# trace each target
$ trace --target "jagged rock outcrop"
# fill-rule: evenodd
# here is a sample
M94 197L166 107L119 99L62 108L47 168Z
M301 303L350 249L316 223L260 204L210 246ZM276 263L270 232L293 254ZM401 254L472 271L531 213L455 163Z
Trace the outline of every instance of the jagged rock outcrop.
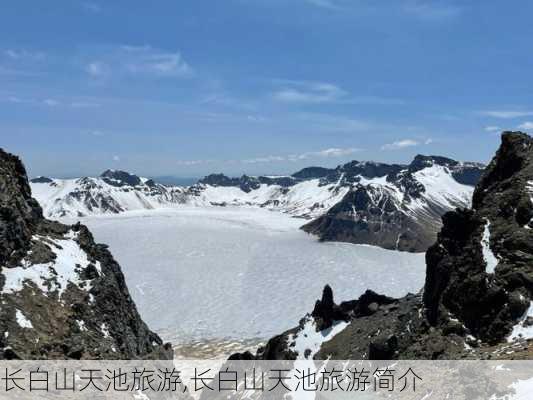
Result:
M322 299L317 302L313 312L300 321L300 325L270 340L254 357L262 359L276 358L287 359L301 358L334 359L389 359L532 358L528 340L533 339L533 184L533 139L523 132L504 132L501 146L484 173L475 190L472 209L458 209L444 215L442 228L435 243L429 249L426 255L427 273L425 285L421 293L394 299L368 292L356 300L335 305L331 288L326 287ZM308 350L303 347L315 347Z
M85 226L78 224L70 226L47 220L43 216L39 204L32 197L24 166L18 158L0 149L0 296L3 304L0 310L0 359L133 359L142 358L165 359L173 357L170 345L165 345L155 333L151 332L142 320L130 296L120 267L104 245L96 244L91 234Z
M133 186L137 186L143 183L140 177L137 176L124 171L116 170L106 170L100 175L106 183L116 186L127 186L125 185Z
M486 341L498 342L510 333L516 320L526 313L533 298L533 232L530 225L533 211L531 184L533 180L533 139L525 134L507 133L502 136L502 144L476 189L473 198L473 209L459 211L445 215L444 227L436 244L429 249L427 255L427 274L424 298L430 322L437 323L447 313L454 314L477 336Z

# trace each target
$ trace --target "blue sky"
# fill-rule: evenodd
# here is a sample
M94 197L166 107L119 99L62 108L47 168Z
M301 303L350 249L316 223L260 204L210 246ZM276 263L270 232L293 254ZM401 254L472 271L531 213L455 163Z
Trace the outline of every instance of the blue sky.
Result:
M533 98L532 94L533 48L532 1L473 1L385 0L279 0L83 1L73 0L37 1L4 1L0 15L0 146L23 157L31 175L71 176L96 174L107 168L121 168L149 176L166 175L194 177L213 172L261 174L287 173L309 165L333 166L351 159L406 162L416 154L440 154L464 160L488 161L499 144L499 131L510 128L533 132Z

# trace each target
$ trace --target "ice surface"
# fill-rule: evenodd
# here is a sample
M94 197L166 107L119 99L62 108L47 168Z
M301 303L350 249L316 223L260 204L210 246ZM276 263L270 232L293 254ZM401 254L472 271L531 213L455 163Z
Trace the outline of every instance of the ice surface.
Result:
M325 284L331 284L337 301L355 299L368 288L393 296L400 296L409 292L418 292L423 285L425 272L424 255L385 250L377 247L339 243L322 243L298 229L303 221L283 214L260 209L244 208L183 207L179 209L140 211L110 216L96 216L81 219L91 229L97 241L108 244L111 251L121 265L131 292L145 321L165 338L175 343L202 340L267 338L295 326L306 313L311 311Z

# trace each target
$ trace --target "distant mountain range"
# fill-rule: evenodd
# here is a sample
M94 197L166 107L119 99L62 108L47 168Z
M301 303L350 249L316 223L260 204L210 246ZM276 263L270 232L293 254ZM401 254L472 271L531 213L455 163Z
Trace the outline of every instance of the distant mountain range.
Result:
M220 174L212 174L190 186L169 186L122 171L108 170L98 177L84 177L76 179L55 179L40 177L31 180L32 192L43 208L45 216L52 218L118 213L131 210L177 207L181 205L259 207L310 220L302 228L324 240L377 245L389 249L408 251L425 251L434 240L441 225L441 217L446 211L470 205L473 189L485 167L480 163L460 162L444 157L419 155L408 165L353 161L335 168L309 167L288 176L246 176L233 178Z

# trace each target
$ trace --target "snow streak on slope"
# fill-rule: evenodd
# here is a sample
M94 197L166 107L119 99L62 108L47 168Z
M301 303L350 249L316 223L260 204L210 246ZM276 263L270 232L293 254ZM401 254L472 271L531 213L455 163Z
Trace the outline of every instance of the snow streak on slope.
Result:
M446 167L437 165L432 166L418 171L413 174L416 180L425 187L424 198L441 206L447 208L454 208L460 206L470 206L474 188L460 183L454 179Z
M499 262L498 259L492 251L490 245L490 222L487 218L481 242L483 259L485 263L486 267L486 272L492 274L495 272L495 269Z

